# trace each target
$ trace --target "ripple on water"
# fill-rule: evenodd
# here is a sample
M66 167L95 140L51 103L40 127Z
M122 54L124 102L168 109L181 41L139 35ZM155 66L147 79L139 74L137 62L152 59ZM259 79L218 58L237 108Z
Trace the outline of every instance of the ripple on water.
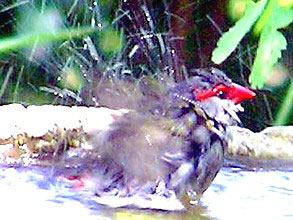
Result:
M212 186L206 192L202 200L203 204L207 207L209 215L218 219L288 219L293 217L293 198L292 194L293 186L292 180L293 176L293 172L277 171L248 171L244 170L236 172L230 168L224 168L217 176ZM223 185L222 191L219 191L219 185Z
M224 168L220 172L211 186L204 195L199 205L185 215L179 215L180 219L207 219L211 218L227 220L232 219L293 219L293 172L273 171L250 171L232 168ZM97 216L106 219L112 219L111 216L122 212L105 211L101 211L101 207L89 199L86 199L70 188L68 183L60 181L48 182L48 175L50 170L38 168L26 169L0 168L0 202L1 212L0 216L8 216L12 219L20 218L25 219L39 219L40 215L37 213L45 213L48 218L61 218L65 217L71 219L97 219ZM139 215L146 216L152 214L152 219L178 219L178 216L166 213L162 213L140 212ZM131 216L131 211L126 214ZM206 217L201 218L201 216L210 216Z

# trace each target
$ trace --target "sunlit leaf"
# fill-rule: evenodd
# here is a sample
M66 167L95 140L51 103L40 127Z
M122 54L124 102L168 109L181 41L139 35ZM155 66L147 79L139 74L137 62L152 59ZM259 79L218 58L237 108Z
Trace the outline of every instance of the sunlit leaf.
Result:
M259 46L257 50L256 58L255 58L251 74L249 78L249 81L254 88L262 88L274 64L276 64L278 60L281 56L281 51L286 49L287 43L285 37L278 31L270 26L266 26L262 32L260 39Z
M271 22L274 27L278 29L281 28L287 27L291 22L292 24L293 18L293 9L292 9L281 7L277 4L276 3L273 14L272 15L272 22Z
M252 2L252 0L229 0L227 4L227 11L228 15L231 20L236 21L240 19L244 14L248 4Z
M248 5L244 15L232 28L221 37L217 44L217 48L213 51L212 57L212 61L217 64L219 64L223 62L236 48L246 33L248 32L259 17L263 11L267 3L267 0L260 0L260 1L256 3L252 2Z
M270 18L265 25L262 31L256 56L254 62L251 75L250 74L249 80L253 87L257 88L261 88L264 84L271 71L273 67L281 56L281 51L286 49L287 43L285 37L277 30L287 26L293 21L293 10L287 8L281 7L276 1L272 1L270 5L272 12Z
M254 26L253 31L252 31L255 36L259 36L261 33L264 27L269 21L272 15L275 5L275 0L269 0L267 5L257 21Z
M73 38L82 37L88 35L92 33L97 32L98 29L96 29L89 27L84 27L80 28L73 28L60 30L53 32L35 32L30 34L20 35L3 39L0 39L0 53L4 53L10 50L13 50L26 47L33 45L36 41L39 43L43 43L61 40L65 40Z
M291 7L292 9L293 5L293 0L278 0L278 4L282 7L290 8Z
M259 35L266 24L271 23L270 25L272 25L276 28L282 28L287 26L292 22L293 16L293 10L285 7L281 7L275 0L270 0L268 5L258 21L257 22L255 26L253 31L255 35Z

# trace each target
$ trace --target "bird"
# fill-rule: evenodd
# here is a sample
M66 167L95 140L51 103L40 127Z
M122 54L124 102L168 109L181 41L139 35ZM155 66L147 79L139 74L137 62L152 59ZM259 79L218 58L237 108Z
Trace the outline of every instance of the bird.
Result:
M156 32L154 16L146 1L121 1L120 11L122 14L116 22L125 32L126 49L114 60L117 64L101 65L86 72L91 75L90 86L80 93L83 100L94 101L95 106L119 110L125 110L121 116L117 116L107 130L95 133L88 139L92 150L81 150L77 158L64 157L65 164L79 168L76 176L84 190L93 195L97 203L113 207L125 207L146 208L168 210L181 210L185 208L185 199L189 203L200 198L210 185L223 165L224 156L229 138L229 126L241 123L236 113L243 110L240 103L255 97L255 93L250 89L235 83L222 71L216 67L200 68L186 68L184 60L180 52L181 38L175 35L171 29L162 34Z
M94 96L100 105L113 109L127 109L126 113L116 118L107 130L92 136L89 142L94 148L79 162L90 171L90 176L87 180L90 190L101 204L117 207L130 205L141 207L141 204L136 204L137 198L148 198L155 196L165 198L183 198L186 194L190 201L200 197L210 185L223 165L224 156L229 138L229 126L241 123L236 113L243 110L239 103L254 98L255 94L252 90L234 83L220 70L216 68L201 68L190 70L192 77L182 82L176 82L166 75L162 74L159 79L152 76L144 76L138 79L116 77L112 75L108 77L95 89ZM124 201L116 204L117 199ZM169 209L164 206L157 209ZM109 203L105 198L111 198ZM128 198L136 198L132 201Z

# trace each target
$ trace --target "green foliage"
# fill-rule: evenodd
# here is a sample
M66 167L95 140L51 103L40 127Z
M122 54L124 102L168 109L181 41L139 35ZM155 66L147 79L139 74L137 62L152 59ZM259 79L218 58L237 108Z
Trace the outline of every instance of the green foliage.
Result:
M281 56L281 51L286 49L287 43L285 38L282 34L278 29L288 26L293 20L293 10L288 8L280 7L276 1L272 1L271 8L272 6L272 12L269 19L263 28L260 37L259 45L257 51L253 66L251 76L250 74L249 80L253 87L257 88L261 88L264 84L271 71L272 67L276 64L278 60Z
M247 7L247 5L251 3L251 0L228 0L227 7L227 13L229 17L232 21L236 21L240 19L244 14L245 10Z
M64 40L79 37L83 37L97 31L97 29L94 29L90 27L79 27L81 28L76 28L64 29L59 31L53 32L38 32L21 35L16 36L3 39L0 40L0 53L4 53L9 51L26 47L34 45L36 42L39 43L46 43L59 40Z
M289 88L286 95L278 112L274 121L274 125L282 125L288 122L289 116L291 115L293 108L292 109L293 103L293 80L291 80Z
M105 54L106 53L116 53L120 51L123 45L123 38L121 34L117 31L111 28L108 28L108 29L101 33L101 36L98 42L99 46Z
M61 13L57 10L49 8L45 9L40 12L36 9L26 7L22 10L19 10L18 15L17 34L9 37L0 39L0 53L5 53L9 51L32 46L36 46L36 44L44 44L48 46L51 42L66 40L74 38L81 38L94 32L96 32L101 29L95 29L89 26L85 26L66 28L62 27L63 23ZM6 7L2 10L9 10L12 8L20 6L20 4L13 4Z
M116 15L115 10L117 9L119 2L74 0L75 1L50 1L42 0L40 1L5 1L0 3L0 12L2 20L0 23L0 52L1 61L0 66L0 82L7 82L6 84L2 83L0 94L0 103L7 103L16 101L20 102L35 103L50 103L55 102L65 104L70 104L80 101L78 95L81 89L85 85L87 77L94 77L91 75L87 75L87 71L93 66L103 69L108 65L123 48L123 33L117 30L115 23L112 22ZM41 99L42 94L45 99Z
M260 33L260 37L259 44L253 66L251 76L250 74L249 80L253 88L262 88L267 77L273 67L281 56L281 51L286 49L287 43L285 37L277 30L288 26L293 20L293 9L288 7L281 7L278 0L261 0L256 3L251 2L248 6L244 15L228 32L224 34L218 42L217 47L213 52L212 61L218 64L222 63L235 49L247 32L249 32L254 24L256 24L254 32L256 34Z
M59 79L60 79L60 87L65 88L63 89L68 89L72 91L77 92L81 89L84 84L85 83L80 70L77 68L70 67L66 67L62 72Z
M271 71L272 67L276 64L278 60L281 56L281 50L286 49L287 44L284 36L278 31L270 26L266 26L262 32L259 43L259 47L258 47L251 74L250 75L249 80L251 84L255 88L261 88L264 84Z
M257 3L251 2L247 4L247 8L243 17L236 23L234 27L230 28L229 31L224 34L220 39L217 44L217 48L213 51L212 57L212 61L217 64L219 64L223 62L236 48L240 42L241 40L245 35L249 31L260 16L264 9L267 3L267 0L262 0Z

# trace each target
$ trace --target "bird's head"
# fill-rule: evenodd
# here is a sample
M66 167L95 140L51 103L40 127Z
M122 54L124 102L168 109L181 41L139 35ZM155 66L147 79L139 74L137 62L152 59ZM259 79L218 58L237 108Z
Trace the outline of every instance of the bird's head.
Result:
M236 112L244 110L239 104L244 101L251 99L255 97L255 93L250 89L237 84L232 82L232 80L225 75L221 70L214 68L208 68L204 69L194 69L189 72L194 76L190 78L185 82L179 83L174 87L170 90L173 97L180 100L186 101L199 108L207 114L208 118L212 119L221 124L228 125L232 125L236 124L240 121L236 113Z
M238 104L246 100L253 99L256 94L251 90L247 88L232 82L223 72L218 69L214 68L208 69L197 69L192 71L198 75L193 78L194 85L191 87L194 95L195 95L194 99L200 101L204 101L212 97L218 97L221 99L231 100L234 104Z

